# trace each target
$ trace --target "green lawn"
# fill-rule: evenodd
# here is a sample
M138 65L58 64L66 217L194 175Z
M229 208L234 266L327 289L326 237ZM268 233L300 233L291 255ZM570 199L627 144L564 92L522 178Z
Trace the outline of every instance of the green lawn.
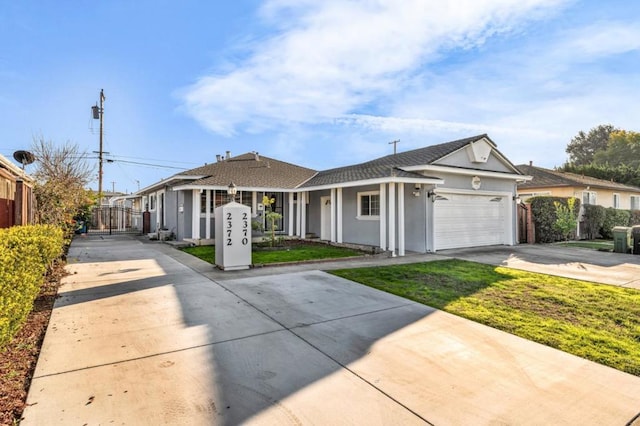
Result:
M286 262L294 262L335 258L340 258L363 255L363 253L356 250L341 247L337 247L324 244L298 244L286 248L282 250L256 250L252 252L252 261L253 265L268 264ZM215 246L196 246L183 248L182 250L210 263L215 263Z
M613 250L614 244L612 240L581 240L579 241L570 241L566 242L556 243L558 245L566 247L576 247L587 248L597 250L601 250L605 251L609 250Z
M567 352L636 375L640 375L640 290L610 286L458 260L444 260L417 264L337 270L330 273L422 303Z

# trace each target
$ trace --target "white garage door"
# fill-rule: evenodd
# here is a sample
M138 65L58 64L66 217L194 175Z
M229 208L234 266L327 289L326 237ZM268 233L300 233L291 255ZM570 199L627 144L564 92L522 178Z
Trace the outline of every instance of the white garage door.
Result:
M455 248L505 244L505 234L508 228L506 213L507 201L505 196L491 196L452 194L440 194L434 204L435 246L436 250Z

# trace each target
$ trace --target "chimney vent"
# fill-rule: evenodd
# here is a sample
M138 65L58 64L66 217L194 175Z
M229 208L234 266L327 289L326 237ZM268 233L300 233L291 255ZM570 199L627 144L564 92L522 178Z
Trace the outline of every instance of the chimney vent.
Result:
M254 152L254 157L255 161L260 161L259 153L258 152Z
M222 160L222 156L220 154L216 154L216 158L217 162L221 162Z
M529 166L532 167L533 163L534 162L530 160L529 162Z
M225 159L230 159L231 157L231 152L228 150L227 149Z

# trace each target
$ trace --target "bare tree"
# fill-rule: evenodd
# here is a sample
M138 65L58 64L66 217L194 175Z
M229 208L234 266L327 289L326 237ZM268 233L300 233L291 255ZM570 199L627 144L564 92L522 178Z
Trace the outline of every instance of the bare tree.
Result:
M88 208L94 201L90 191L85 188L91 180L94 170L88 161L88 155L86 151L82 151L79 146L68 141L64 145L57 146L51 141L47 141L42 136L34 138L32 149L36 157L36 169L32 174L36 181L34 192L36 199L36 218L39 223L45 223L60 226L68 233L73 232L74 217L84 209Z

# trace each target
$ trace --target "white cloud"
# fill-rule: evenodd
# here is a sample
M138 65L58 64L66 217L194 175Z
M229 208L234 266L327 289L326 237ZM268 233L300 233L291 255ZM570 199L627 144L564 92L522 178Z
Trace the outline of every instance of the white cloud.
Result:
M217 133L229 136L240 132L257 133L291 124L311 124L331 121L351 113L362 112L378 100L407 89L412 76L424 65L436 60L447 49L468 49L480 45L492 34L518 30L523 23L552 11L564 2L557 0L491 0L479 1L469 0L443 1L408 0L388 1L363 0L347 2L342 0L312 1L273 0L265 3L261 13L267 24L277 29L277 34L254 44L250 56L230 70L203 77L183 92L186 111L207 128Z

